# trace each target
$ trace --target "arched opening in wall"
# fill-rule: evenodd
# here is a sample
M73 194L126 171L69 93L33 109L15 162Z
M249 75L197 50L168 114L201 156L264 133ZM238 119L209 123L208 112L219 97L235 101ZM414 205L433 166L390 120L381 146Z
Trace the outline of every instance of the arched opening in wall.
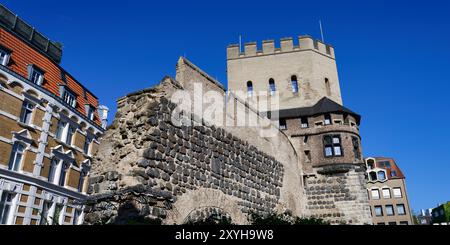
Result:
M247 95L248 97L252 97L253 95L253 86L252 81L248 81L247 84Z
M276 89L275 80L272 78L270 78L269 81L269 87L270 95L275 95L276 91Z
M298 94L299 90L297 76L293 75L291 78L291 84L292 90L294 94Z
M330 82L328 78L325 78L325 83L326 93L329 98L331 95L331 87Z

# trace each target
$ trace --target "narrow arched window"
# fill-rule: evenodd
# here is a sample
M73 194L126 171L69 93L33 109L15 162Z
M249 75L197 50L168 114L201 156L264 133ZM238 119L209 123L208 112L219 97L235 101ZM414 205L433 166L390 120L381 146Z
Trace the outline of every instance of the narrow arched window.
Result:
M65 162L63 162L61 168L58 184L59 186L63 186L64 188L66 180L66 175L69 168L69 164Z
M24 153L25 147L24 145L18 142L14 143L9 163L9 170L18 171L22 162Z
M275 82L273 78L270 78L269 81L269 86L270 94L273 95L274 95L276 91L276 87Z
M297 76L296 77L295 75L291 77L291 85L293 93L297 94L299 89L298 87L298 83Z
M248 97L252 97L253 95L253 86L252 81L248 81L247 84L247 93Z
M328 78L325 78L325 85L327 96L331 96L331 89L330 82Z

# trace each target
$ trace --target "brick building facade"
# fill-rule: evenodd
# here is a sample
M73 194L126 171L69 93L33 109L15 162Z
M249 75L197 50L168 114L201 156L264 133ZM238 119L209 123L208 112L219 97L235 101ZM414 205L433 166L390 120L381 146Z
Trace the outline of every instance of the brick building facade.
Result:
M106 119L103 115L104 111L100 117L98 99L86 88L59 65L62 55L61 45L49 40L6 8L0 4L0 180L0 224L77 224L83 221L83 206L79 203L84 199L87 192L92 156L99 144L98 140L104 130L102 125Z

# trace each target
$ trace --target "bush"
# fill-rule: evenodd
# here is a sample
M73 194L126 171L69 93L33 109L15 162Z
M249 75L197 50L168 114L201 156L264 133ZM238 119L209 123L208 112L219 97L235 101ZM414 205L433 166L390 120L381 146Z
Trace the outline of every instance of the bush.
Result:
M255 213L249 213L249 223L252 225L329 225L329 223L321 219L313 218L307 218L293 217L291 214L287 213L282 214L272 213L266 215L262 215Z

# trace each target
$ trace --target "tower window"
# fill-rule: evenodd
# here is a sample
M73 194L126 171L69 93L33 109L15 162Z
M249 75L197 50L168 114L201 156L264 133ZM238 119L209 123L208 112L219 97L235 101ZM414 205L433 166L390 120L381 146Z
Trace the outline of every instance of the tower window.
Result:
M355 158L355 160L357 160L361 159L361 155L359 147L359 142L358 138L353 136L352 139L353 146L353 150Z
M248 97L252 97L253 95L253 86L252 81L248 81L247 84L247 93Z
M279 122L279 129L282 130L287 130L287 124L285 119L280 119Z
M335 135L333 136L325 136L324 139L324 148L325 156L328 157L338 156L342 156L341 138L340 137L339 135Z
M331 121L332 123L331 119L331 115L329 114L327 114L323 117L325 118L324 121L324 125L331 125Z
M331 89L330 82L328 78L325 78L325 84L326 92L327 96L331 96Z
M20 120L20 122L28 125L29 124L30 124L31 119L34 107L34 105L27 101L24 101L22 105Z
M274 95L276 91L276 87L275 82L273 78L269 79L269 86L270 94L273 95Z
M308 122L308 118L306 117L301 117L300 122L301 120L301 128L308 128L309 126Z
M13 147L9 163L9 170L18 171L22 162L24 153L25 147L24 145L18 142L15 142L13 146Z
M298 85L298 81L296 76L295 75L291 77L291 84L293 93L297 94L299 90Z

